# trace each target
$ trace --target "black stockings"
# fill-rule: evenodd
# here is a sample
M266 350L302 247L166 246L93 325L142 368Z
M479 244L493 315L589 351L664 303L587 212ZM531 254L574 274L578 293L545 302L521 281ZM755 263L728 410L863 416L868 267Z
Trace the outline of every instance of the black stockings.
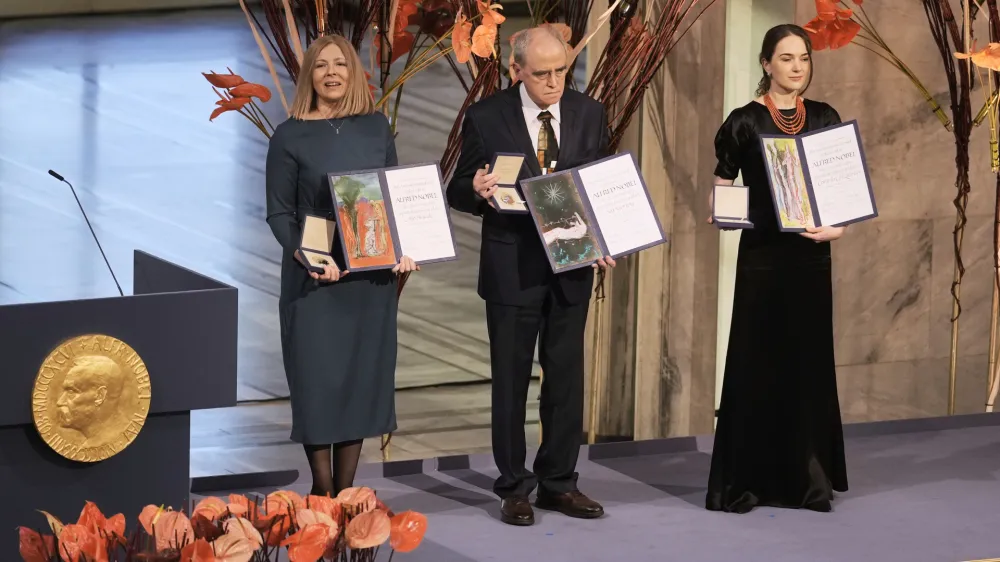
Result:
M360 457L363 441L358 440L328 445L305 445L304 448L311 468L313 483L310 494L314 495L335 497L343 490L352 486Z

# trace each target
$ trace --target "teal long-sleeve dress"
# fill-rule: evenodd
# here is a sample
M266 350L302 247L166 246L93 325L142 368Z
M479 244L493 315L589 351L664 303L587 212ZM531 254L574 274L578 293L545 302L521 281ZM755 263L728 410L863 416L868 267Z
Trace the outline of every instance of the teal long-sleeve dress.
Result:
M394 380L397 352L397 276L389 270L351 272L336 283L315 282L293 254L299 245L304 213L334 218L335 207L326 174L397 166L394 139L385 115L376 113L339 119L307 120L289 119L277 127L270 141L266 164L266 195L267 221L282 250L279 316L284 368L289 387L293 421L290 439L296 442L313 445L337 443L381 435L395 430ZM338 231L332 254L340 270L346 269Z

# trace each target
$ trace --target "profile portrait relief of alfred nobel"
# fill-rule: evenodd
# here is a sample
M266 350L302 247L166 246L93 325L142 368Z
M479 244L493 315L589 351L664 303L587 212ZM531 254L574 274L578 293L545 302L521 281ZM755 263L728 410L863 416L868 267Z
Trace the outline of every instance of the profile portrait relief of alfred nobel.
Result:
M121 430L127 424L119 409L119 403L125 383L124 374L120 366L112 359L102 356L90 356L77 357L63 380L61 392L56 403L59 426L77 431L87 440ZM87 445L86 441L81 445Z

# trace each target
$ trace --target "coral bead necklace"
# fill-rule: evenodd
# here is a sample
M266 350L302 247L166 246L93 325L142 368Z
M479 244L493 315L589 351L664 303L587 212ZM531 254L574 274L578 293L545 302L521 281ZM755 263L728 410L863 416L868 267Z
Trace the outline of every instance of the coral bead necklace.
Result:
M804 127L806 114L803 101L800 96L796 96L795 111L794 115L790 117L786 117L775 105L770 93L763 95L765 104L775 123L784 133L791 135L797 134Z

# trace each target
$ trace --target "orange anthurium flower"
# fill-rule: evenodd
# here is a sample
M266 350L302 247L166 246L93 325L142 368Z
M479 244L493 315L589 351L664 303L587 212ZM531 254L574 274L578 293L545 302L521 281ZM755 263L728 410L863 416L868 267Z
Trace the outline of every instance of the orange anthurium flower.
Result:
M256 97L266 104L271 98L271 93L269 89L263 85L246 82L229 90L229 94L233 97ZM218 498L210 498L214 499Z
M816 0L818 15L803 27L809 35L813 50L818 51L829 49L838 49L850 43L861 30L861 25L852 19L853 11L848 8L840 9L829 0Z
M411 31L407 31L407 27L419 23L419 6L416 0L400 0L394 17L393 34L391 41L392 53L390 63L394 62L409 52L416 38ZM378 41L376 56L378 60L382 60L382 41Z
M257 509L256 503L245 496L240 494L230 494L227 507L228 507L230 514L238 516L246 515L255 516Z
M482 58L487 58L496 54L495 46L497 35L497 26L484 24L477 27L472 37L472 45L471 49L473 53Z
M91 532L84 526L77 524L67 524L59 535L59 551L61 562L81 562L85 560L89 562L108 562L106 550L102 548L102 542L97 535Z
M391 529L390 519L386 513L380 510L373 510L361 514L353 518L348 524L345 530L345 537L350 548L357 550L375 547L382 544L390 537Z
M123 513L119 513L107 519L105 530L110 536L118 537L116 538L123 546L127 542L125 537L126 527L126 521Z
M845 20L839 19L827 26L829 31L828 38L830 49L838 49L845 46L851 42L861 29L860 24L852 20Z
M183 547L181 553L180 562L218 562L212 545L204 539L199 539Z
M305 508L305 501L298 493L288 490L280 490L267 495L265 501L265 508L268 515L278 512L291 514L294 520L294 514L297 510Z
M309 495L306 499L307 507L312 510L328 515L335 521L340 521L342 516L342 505L339 500L326 496Z
M329 535L329 530L325 524L312 524L304 527L281 542L280 546L288 546L288 558L290 562L315 562L321 558L327 549L327 539Z
M548 27L558 32L562 35L564 41L569 42L572 37L572 29L567 25L563 23L544 23L539 27Z
M250 521L241 517L235 517L225 520L223 527L226 534L239 538L246 538L254 551L258 549L263 545L263 538L258 530L253 525Z
M375 493L371 488L365 487L351 487L341 491L338 495L336 499L354 513L365 512L375 509L377 503Z
M1000 43L989 43L985 48L979 51L975 51L968 53L955 53L954 56L960 59L971 59L972 63L981 68L989 69L995 71L1000 71Z
M35 531L24 527L19 527L19 552L24 562L49 562L55 553L55 543L53 535L42 535Z
M820 20L828 22L836 20L837 12L837 6L835 2L831 0L815 0L817 16Z
M470 57L472 44L471 38L472 32L472 23L467 20L459 9L454 29L452 33L452 46L455 53L457 62L461 64L468 62Z
M254 554L249 542L244 538L224 535L211 542L201 539L187 545L181 550L180 562L249 562Z
M228 111L238 111L245 105L251 101L250 98L233 98L229 100L217 100L216 105L220 106L213 111L210 117L210 121L212 121L221 114Z
M212 72L210 73L202 73L212 85L221 88L232 88L244 83L244 79L240 76L232 73L228 74L219 74Z
M411 511L406 511L392 517L390 521L390 545L394 550L405 553L413 551L419 546L423 539L427 528L427 518L422 514Z
M477 0L478 9L482 17L481 25L483 25L495 27L504 22L506 18L498 11L504 8L499 4L491 4L489 1Z
M809 37L813 50L820 51L827 49L828 47L826 24L817 17L812 20L803 26Z
M340 530L340 528L336 521L328 514L318 510L309 509L305 509L298 512L297 517L300 528L304 528L316 525L324 525L328 530L327 540L323 556L329 558L333 558Z
M161 513L152 523L157 550L161 551L170 548L178 548L195 541L194 531L190 521L184 513L175 511L167 511Z
M291 516L286 513L276 513L269 515L262 515L258 514L257 518L254 522L254 526L260 533L268 546L279 546L288 533L291 527Z
M91 532L98 536L105 548L109 542L116 541L124 545L126 541L125 536L125 519L123 514L118 514L109 519L105 517L96 504L87 500L80 514L77 524L85 527Z
M197 504L192 512L192 518L197 515L201 515L210 521L215 521L222 517L227 511L227 505L221 498L209 496L203 499ZM240 94L232 94L238 97L250 97L248 96L240 96ZM248 83L244 86L255 86Z
M398 30L412 25L416 25L420 23L420 10L422 2L419 0L400 0L398 6L396 17L396 29Z

